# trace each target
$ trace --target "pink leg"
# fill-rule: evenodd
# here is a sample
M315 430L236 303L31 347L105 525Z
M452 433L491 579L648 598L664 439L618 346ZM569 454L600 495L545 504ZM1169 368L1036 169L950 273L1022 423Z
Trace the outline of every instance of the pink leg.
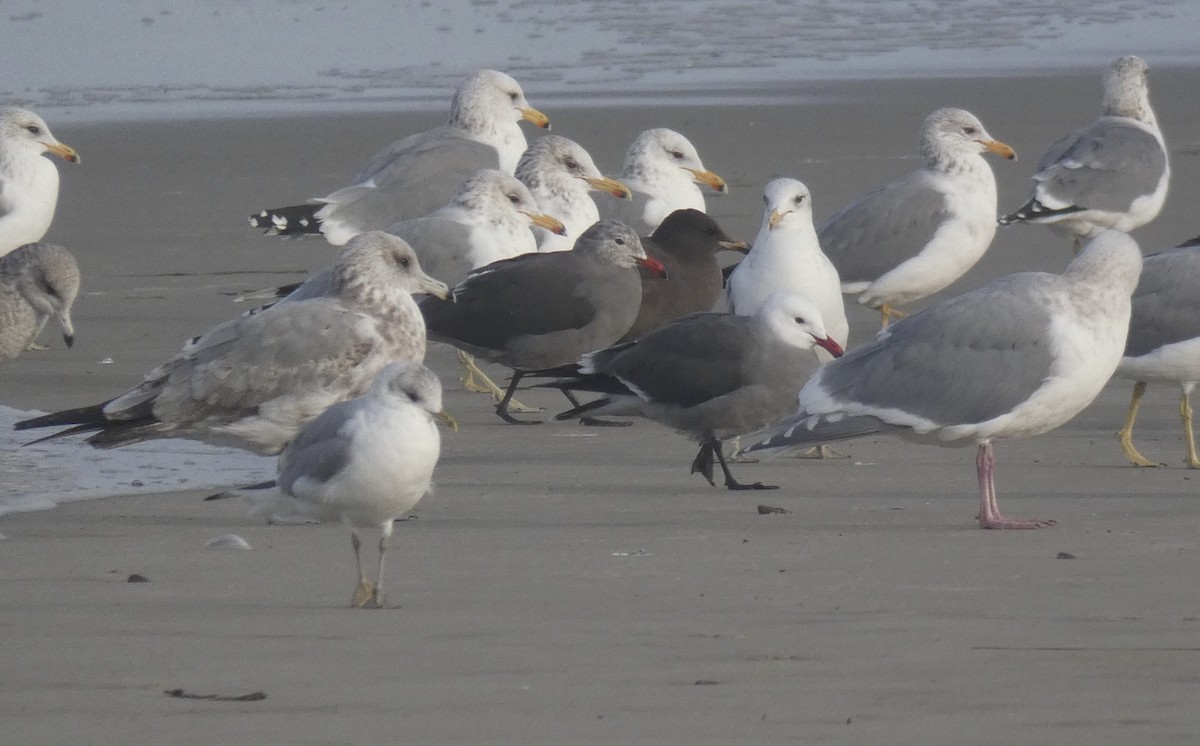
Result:
M995 458L989 441L979 445L977 456L977 472L980 495L980 503L978 519L981 529L1032 529L1055 524L1055 520L1015 520L1005 519L998 510L994 480Z

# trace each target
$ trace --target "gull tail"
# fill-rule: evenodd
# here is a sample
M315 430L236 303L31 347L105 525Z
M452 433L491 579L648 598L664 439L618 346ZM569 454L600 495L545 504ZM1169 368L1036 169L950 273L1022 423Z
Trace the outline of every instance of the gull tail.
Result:
M263 229L265 235L296 236L321 234L321 219L315 214L325 205L317 204L304 204L264 210L249 217L249 222L252 227Z
M101 427L107 420L103 411L108 402L105 403L60 411L20 421L14 424L14 430L23 430L68 425Z
M1084 208L1072 205L1068 207L1057 209L1050 208L1041 203L1037 198L1033 198L1016 211L1008 215L1003 216L998 219L998 224L1004 226L1015 223L1030 222L1043 222L1058 217L1082 211Z
M846 417L835 420L821 420L814 423L814 416L801 413L742 439L746 441L755 441L753 445L743 448L744 452L765 451L778 451L794 446L826 442L863 436L880 432L887 428L886 424L872 416L856 416Z

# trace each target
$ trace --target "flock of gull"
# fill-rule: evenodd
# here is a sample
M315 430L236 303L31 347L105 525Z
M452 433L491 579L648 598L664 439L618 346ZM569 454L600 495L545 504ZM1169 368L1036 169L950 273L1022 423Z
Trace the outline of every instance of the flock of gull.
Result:
M1199 242L1146 257L1127 233L1155 218L1165 202L1170 174L1167 151L1150 103L1143 60L1125 55L1105 69L1101 117L1053 144L1037 166L1028 202L999 220L996 182L986 156L1016 157L968 111L942 107L920 126L921 167L865 194L815 227L809 189L792 177L765 184L762 226L751 244L734 240L705 212L705 191L728 190L684 136L670 129L647 129L630 146L618 177L604 176L579 143L549 133L528 144L520 122L549 129L549 118L529 104L517 82L501 71L479 70L458 86L446 124L396 141L371 157L350 184L325 196L252 215L250 224L275 235L319 235L341 250L333 266L277 293L277 299L193 338L133 387L107 401L20 421L18 429L59 427L43 441L84 432L90 445L109 448L156 438L190 438L279 456L276 479L248 490L259 509L343 522L350 530L359 576L352 604L380 606L384 551L394 522L428 492L441 448L437 420L458 427L442 410L442 383L423 363L428 341L453 345L466 369L463 386L492 394L498 416L515 425L538 424L514 395L522 381L565 394L563 418L594 426L630 424L612 417L644 417L663 423L700 444L690 469L715 485L717 466L728 489L772 489L772 485L739 483L728 468L736 454L811 446L882 431L941 446L976 446L980 528L1034 528L1054 521L1005 518L996 505L993 440L1045 434L1088 406L1114 374L1137 382L1119 442L1132 463L1151 466L1130 440L1137 409L1148 381L1180 384L1188 467L1200 468L1191 430L1190 392L1200 374ZM9 107L0 117L0 363L27 350L52 316L70 345L79 271L67 249L40 241L53 218L59 175L44 153L78 161L33 112ZM949 287L982 257L1000 224L1044 224L1072 239L1077 254L1062 274L1016 273L907 315L902 308ZM883 328L873 339L850 344L844 297L880 311ZM362 570L358 529L380 527L379 567L372 582ZM508 386L497 386L473 363L475 356L513 370Z

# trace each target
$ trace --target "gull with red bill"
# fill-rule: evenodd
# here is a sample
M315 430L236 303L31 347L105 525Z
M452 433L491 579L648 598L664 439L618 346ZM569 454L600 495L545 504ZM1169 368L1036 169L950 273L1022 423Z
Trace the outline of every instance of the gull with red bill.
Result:
M600 399L559 414L556 419L603 415L639 415L663 423L701 444L690 472L699 473L714 487L714 457L722 470L727 490L775 489L762 483L742 484L731 475L723 450L723 441L763 428L795 410L796 393L820 365L814 348L820 348L836 359L844 349L827 333L817 307L801 294L779 293L770 296L753 316L724 313L696 313L671 322L633 341L585 354L577 364L536 373L541 376L556 376L557 380L544 386L605 394Z
M479 267L453 289L448 301L428 296L420 302L430 338L453 345L460 350L512 368L514 375L495 411L503 420L516 424L537 424L512 417L508 404L526 371L564 365L579 359L585 353L612 344L626 332L637 317L642 291L638 267L665 278L666 272L661 263L647 257L635 230L617 221L599 221L578 238L573 251L529 254Z

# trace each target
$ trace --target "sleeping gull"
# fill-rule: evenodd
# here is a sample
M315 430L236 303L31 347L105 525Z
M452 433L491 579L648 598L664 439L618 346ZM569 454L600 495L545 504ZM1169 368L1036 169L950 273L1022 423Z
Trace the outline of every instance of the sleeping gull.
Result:
M838 271L822 250L813 224L811 193L802 182L789 178L772 180L764 189L765 208L761 227L748 254L729 276L727 290L728 304L731 311L743 315L756 315L766 299L778 292L800 293L815 303L830 337L843 348L847 346L849 330ZM826 350L817 350L818 358L829 360Z
M1006 519L999 513L995 494L993 439L1032 436L1047 432L1070 420L1098 395L1120 362L1129 324L1131 295L1137 283L1143 259L1136 243L1125 234L1108 230L1091 239L1063 274L1021 273L1004 277L980 288L932 306L881 331L876 339L823 366L800 391L798 413L768 430L766 439L750 450L891 431L916 441L949 446L978 446L976 462L980 497L979 526L988 529L1035 528L1051 521Z
M1139 466L1158 466L1140 454L1132 442L1132 433L1141 399L1149 381L1177 383L1183 390L1179 407L1187 452L1186 461L1188 468L1200 468L1192 426L1193 412L1189 397L1200 376L1200 236L1175 249L1146 257L1138 286L1133 295L1132 312L1125 352L1115 376L1136 381L1125 422L1118 434L1123 452L1132 463Z
M578 143L558 135L546 135L534 141L522 156L516 168L515 176L529 189L542 213L555 216L563 223L566 233L556 233L541 227L534 228L538 250L543 252L569 250L580 235L599 219L598 207L589 192L593 190L603 191L618 199L630 199L632 195L628 187L616 179L603 176L596 167L592 158Z
M1053 230L1073 236L1076 249L1087 238L1107 228L1128 232L1156 218L1167 196L1170 170L1164 139L1150 104L1145 61L1131 54L1112 61L1105 74L1102 114L1094 123L1059 140L1043 156L1034 175L1034 191L1028 202L1015 212L999 219L1001 226L1017 222L1046 224Z
M1010 160L1016 157L1011 147L992 138L975 116L961 109L941 108L931 113L922 123L920 150L925 164L919 169L866 194L834 215L818 231L820 244L840 275L844 294L858 294L858 302L881 311L884 323L904 315L893 306L917 300L942 290L966 273L984 254L996 231L997 192L994 175L981 154L990 151Z
M528 254L482 267L453 289L450 300L421 299L430 338L514 369L513 377L496 410L501 419L514 424L538 424L513 418L508 409L509 402L525 371L569 364L586 352L610 345L622 336L636 318L642 290L637 270L639 265L661 275L666 273L658 261L647 258L636 233L628 226L615 221L600 221L581 235L572 251Z
M620 341L632 340L668 322L692 313L710 311L721 297L723 276L716 254L721 251L747 251L748 245L729 236L713 218L698 210L682 209L670 213L649 237L642 237L642 243L647 255L659 261L667 271L666 280L651 276L642 276L642 297L637 317Z
M703 184L720 193L728 193L727 183L720 176L705 168L693 144L680 133L666 128L644 130L633 142L627 152L621 174L621 181L634 192L633 200L617 202L607 198L599 205L602 217L620 220L640 231L652 232L672 211L688 208L706 212L704 196L697 184Z
M81 161L75 150L57 140L42 119L31 111L14 107L0 108L0 257L28 243L39 241L46 233L54 217L59 188L59 175L57 167L42 155L49 152L73 164Z
M255 512L290 511L318 521L340 520L349 530L359 578L350 602L353 607L382 608L385 602L381 592L385 555L395 520L410 511L431 489L431 481L440 451L440 438L435 417L456 429L458 425L442 411L442 388L435 374L417 361L391 363L380 372L364 396L334 404L302 428L279 457L276 481L279 487L272 500L257 503ZM373 584L363 572L358 529L379 528L378 567Z
M71 317L71 308L80 287L80 273L75 259L71 253L59 245L44 242L27 244L0 258L0 362L14 358L33 342L51 317L56 318L61 327L63 338L68 348L74 343L74 329Z
M74 425L43 440L81 432L96 432L87 441L95 447L115 447L155 438L178 437L237 447L267 455L280 452L300 427L330 405L361 394L384 366L400 360L422 361L425 348L425 326L411 293L447 294L446 286L422 273L415 253L401 239L379 232L368 232L352 239L339 255L329 296L276 305L226 322L187 342L182 351L145 375L141 384L105 403L50 414L17 423L15 429Z
M308 204L263 211L249 218L252 226L263 228L270 234L295 235L323 233L330 244L341 245L355 234L369 230L382 230L403 219L423 216L443 206L454 196L460 184L478 169L498 169L511 174L528 144L518 122L523 119L548 129L549 118L529 105L518 83L506 74L492 70L482 70L466 78L455 92L448 124L400 139L375 154L354 178L352 184Z
M661 422L702 444L690 471L701 474L714 487L714 455L723 470L726 489L774 489L761 483L741 484L732 476L723 453L722 440L762 428L794 411L797 392L819 364L813 348L820 347L834 357L842 355L842 347L827 334L816 306L800 294L777 293L766 300L754 316L720 313L696 313L662 326L638 339L584 355L578 365L539 373L565 376L548 385L606 394L601 399L557 415L555 419L569 419L583 415L636 414Z

